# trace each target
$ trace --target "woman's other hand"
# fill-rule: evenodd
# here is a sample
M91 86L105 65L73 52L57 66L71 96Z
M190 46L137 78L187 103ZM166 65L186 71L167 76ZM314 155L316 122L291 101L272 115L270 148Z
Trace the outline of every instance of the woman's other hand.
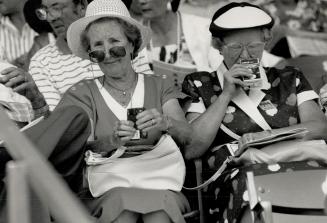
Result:
M134 127L133 128L134 124L132 121L117 121L115 124L113 134L109 136L105 136L99 137L95 140L94 141L90 141L87 143L88 149L92 150L94 152L102 154L107 154L120 147L126 144L126 142L130 140L134 135L136 131Z
M147 132L154 128L156 128L160 130L161 131L167 131L170 125L170 120L168 116L164 115L154 108L155 109L149 109L144 111L140 113L136 116L137 119L136 124L138 129L142 131Z
M134 123L131 121L125 120L121 120L117 122L116 122L114 127L113 140L113 145L114 143L116 147L122 146L126 144L126 142L130 141L134 136L136 132L136 130L134 127Z
M236 91L236 90L238 87L242 87L246 90L249 86L250 85L241 80L245 77L249 77L248 78L252 77L252 74L249 69L244 66L245 65L238 64L234 64L231 68L231 69L224 73L224 86L223 93L226 93L232 96L233 96Z

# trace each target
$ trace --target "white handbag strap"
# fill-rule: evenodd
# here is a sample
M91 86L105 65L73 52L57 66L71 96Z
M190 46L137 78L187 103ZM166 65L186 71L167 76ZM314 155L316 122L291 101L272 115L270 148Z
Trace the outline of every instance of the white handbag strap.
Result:
M228 128L223 124L221 122L220 129L226 133L228 135L236 140L240 139L242 137L238 135Z
M245 93L243 90L239 88L237 93L235 97L232 98L232 101L241 109L264 130L271 130L271 128L259 111L257 107L253 102Z
M223 163L219 169L206 181L203 183L195 187L185 187L183 186L184 189L189 190L199 190L205 187L210 184L210 183L214 181L220 176L221 176L221 175L226 168L228 163L229 161L230 163L230 159L227 158Z

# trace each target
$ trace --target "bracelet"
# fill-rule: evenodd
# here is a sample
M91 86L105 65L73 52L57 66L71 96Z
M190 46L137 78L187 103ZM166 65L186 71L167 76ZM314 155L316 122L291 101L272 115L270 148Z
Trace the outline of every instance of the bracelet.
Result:
M169 134L169 130L173 125L171 120L169 116L165 115L163 116L165 117L163 117L167 125L166 129L162 131L165 133Z

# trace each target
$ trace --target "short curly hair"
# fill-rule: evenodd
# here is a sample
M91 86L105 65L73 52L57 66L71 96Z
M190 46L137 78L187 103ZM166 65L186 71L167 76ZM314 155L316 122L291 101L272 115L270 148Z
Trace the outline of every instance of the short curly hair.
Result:
M82 34L81 39L82 46L84 47L85 51L89 51L90 49L90 42L88 37L87 34L89 30L91 25L93 24L110 21L114 21L121 25L124 31L124 33L127 39L134 46L132 58L133 59L137 58L138 52L142 43L142 39L140 31L137 27L127 22L122 19L115 17L104 17L96 20L87 25L87 26Z

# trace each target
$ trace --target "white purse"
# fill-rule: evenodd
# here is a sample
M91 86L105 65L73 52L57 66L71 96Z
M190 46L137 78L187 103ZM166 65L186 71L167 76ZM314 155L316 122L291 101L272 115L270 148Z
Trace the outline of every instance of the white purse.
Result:
M111 157L98 159L91 155L86 157L87 169L87 177L90 191L94 198L100 196L109 190L116 187L130 187L146 189L171 190L176 191L181 191L185 177L185 164L181 153L178 147L170 135L166 134L160 138L158 143L151 150L140 155L126 158L119 158L124 153L124 149L118 149Z

